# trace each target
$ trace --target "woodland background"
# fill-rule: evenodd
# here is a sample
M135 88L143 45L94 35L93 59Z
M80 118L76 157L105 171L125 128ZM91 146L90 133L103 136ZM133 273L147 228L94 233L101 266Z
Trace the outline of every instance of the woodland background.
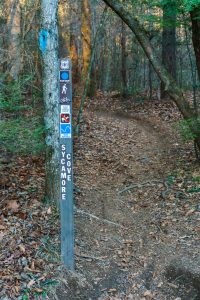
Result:
M82 1L59 1L58 12L59 36L59 57L65 57L70 55L73 61L73 85L74 97L80 96L83 91L90 65L89 76L91 80L86 94L91 97L99 90L106 92L116 91L125 96L129 95L133 96L142 94L150 100L154 97L160 99L165 97L164 87L130 29L109 9L104 9L104 2L86 0ZM39 153L44 150L43 138L44 134L43 118L44 110L42 99L42 70L43 62L38 45L38 37L41 24L40 1L16 1L1 2L1 37L1 83L0 106L2 118L0 134L3 148L17 153ZM160 60L182 89L193 91L194 107L198 101L196 94L199 87L198 72L200 63L199 46L199 1L164 1L124 1L123 6L137 17L143 25L148 38L159 56ZM74 98L74 109L79 109L80 101ZM19 140L15 138L16 134L20 136Z
M168 253L179 254L182 258L187 253L192 260L190 270L176 276L188 276L195 282L199 282L199 260L199 202L200 182L198 161L200 144L199 93L200 63L200 0L162 0L156 1L76 0L63 1L51 0L0 0L0 194L1 198L0 229L0 255L2 262L0 266L0 299L31 299L35 296L44 297L48 294L48 286L54 285L62 269L60 262L60 230L59 212L53 203L58 202L59 194L58 99L59 95L58 82L59 67L58 58L70 56L73 64L73 103L75 195L76 243L75 251L77 271L86 277L87 282L75 276L63 290L63 296L70 286L69 299L89 299L89 291L93 285L91 299L183 299L199 299L200 291L190 282L184 289L173 283L170 287L162 275L164 261L171 257ZM39 35L42 29L48 30L47 50L44 54L39 44ZM123 295L124 283L131 282L132 290ZM157 266L151 263L153 255L157 255ZM124 269L132 271L124 278ZM118 284L115 273L121 276ZM111 281L100 280L105 277Z

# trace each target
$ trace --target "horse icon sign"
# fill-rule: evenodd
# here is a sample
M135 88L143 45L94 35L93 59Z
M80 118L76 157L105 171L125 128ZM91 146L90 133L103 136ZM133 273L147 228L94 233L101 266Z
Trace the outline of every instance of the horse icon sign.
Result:
M65 123L69 124L70 122L70 115L68 114L61 114L61 118L60 119L61 123Z

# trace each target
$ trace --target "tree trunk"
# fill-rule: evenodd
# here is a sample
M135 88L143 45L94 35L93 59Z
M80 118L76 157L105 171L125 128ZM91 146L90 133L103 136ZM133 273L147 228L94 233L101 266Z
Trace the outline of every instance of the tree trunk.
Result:
M21 9L20 0L14 1L16 0L12 0L9 2L10 8L10 12L8 16L7 23L7 35L8 55L8 60L7 69L11 79L17 80L19 75L20 69L20 47L21 27Z
M44 69L43 70L43 91L45 106L45 115L46 137L47 152L46 159L46 195L48 200L57 202L58 204L59 198L59 187L60 183L59 174L59 108L59 82L58 43L57 18L57 12L58 0L42 0L41 5L42 23L42 27L40 33L40 48L42 52Z
M199 126L198 122L197 117L193 109L191 108L189 103L184 96L182 91L177 85L175 81L160 62L158 58L154 49L153 49L144 29L139 22L137 17L131 14L125 9L124 5L119 2L115 0L103 0L107 5L112 8L112 9L129 27L133 32L144 51L157 75L162 82L164 86L165 91L170 95L172 99L175 103L185 119L194 119L193 125L191 129L193 133L196 137L195 139L199 149L200 149L200 138L198 130L197 126Z
M169 74L176 80L176 8L173 0L168 0L163 7L163 23L162 44L162 63L165 67ZM166 92L163 83L161 83L161 99L163 99L167 97Z
M122 94L125 98L127 94L127 81L126 64L126 26L124 22L122 20L121 29L121 68L122 86Z
M59 2L58 11L58 20L59 26L58 30L59 36L59 56L64 58L65 57L69 56L69 51L70 37L69 32L70 34L69 18L70 18L69 9L69 4L62 0L62 1Z
M91 50L91 26L91 10L89 0L82 0L82 38L83 64L83 72L82 72L84 80L87 76L88 70L90 62Z
M72 71L73 91L78 91L80 87L81 73L82 67L82 54L81 37L80 39L81 33L81 23L80 16L79 18L80 12L79 1L75 1L71 0L66 2L67 1L63 0L66 3L68 3L68 7L69 13L68 19L70 20L69 29L70 36L70 40L68 44L70 44L70 56L72 60L72 64L73 66ZM66 28L63 29L66 31ZM64 17L66 18L66 14Z
M151 101L152 99L153 93L152 78L152 68L150 62L148 64L148 86L149 84L148 89L148 96Z
M70 36L70 56L72 60L73 69L72 70L72 76L73 84L77 84L80 80L79 66L78 55L78 47L76 42L76 38L74 33L73 32Z
M196 58L196 62L197 66L199 81L200 79L200 4L199 6L193 9L190 14L191 15L192 27L192 37L195 54Z
M103 80L103 91L108 92L110 90L111 82L111 78L110 73L111 69L112 55L110 47L107 50L107 55L106 59L105 70L103 74L102 75L104 79Z

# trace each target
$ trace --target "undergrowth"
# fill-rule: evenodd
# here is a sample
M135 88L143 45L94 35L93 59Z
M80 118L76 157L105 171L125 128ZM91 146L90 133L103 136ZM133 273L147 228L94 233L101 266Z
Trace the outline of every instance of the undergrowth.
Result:
M18 81L5 82L1 80L2 76L0 75L1 88L0 93L0 144L1 150L15 154L24 154L22 155L31 154L38 155L44 151L45 146L44 142L45 130L43 122L43 112L42 95L40 89L33 84L35 78L31 75L27 75L20 77Z

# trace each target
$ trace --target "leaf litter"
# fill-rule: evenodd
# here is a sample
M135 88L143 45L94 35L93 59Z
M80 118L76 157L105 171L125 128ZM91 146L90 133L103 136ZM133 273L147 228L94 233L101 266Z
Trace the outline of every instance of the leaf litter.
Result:
M71 299L97 299L101 300L112 299L198 299L198 292L193 286L177 281L171 283L165 275L165 269L173 258L187 256L199 262L199 224L200 218L199 203L199 166L195 160L191 144L183 144L172 124L181 118L179 113L170 101L163 103L156 101L138 104L131 99L124 100L99 93L97 98L91 103L90 108L85 110L84 119L81 125L81 137L75 142L75 216L76 238L75 243L76 273L72 274L61 272L62 268L60 261L59 215L56 209L42 202L44 191L44 160L28 157L15 158L11 165L4 164L1 168L0 191L1 195L0 236L0 255L1 259L0 270L0 299L38 299L45 296L49 299ZM66 285L59 277L60 272L67 281ZM57 283L57 287L49 288Z
M48 249L45 240L53 235L57 230L50 222L51 216L49 217L51 209L46 207L41 201L44 194L44 159L39 161L36 166L30 158L25 157L23 158L16 158L11 168L4 165L1 169L3 176L8 177L10 180L6 183L6 187L0 182L1 189L0 192L1 197L0 204L1 208L0 221L0 255L1 259L0 266L0 299L20 299L20 295L29 298L29 295L36 293L44 293L46 289L42 287L52 276L51 270L46 273L46 265L49 266L50 262L48 259Z

